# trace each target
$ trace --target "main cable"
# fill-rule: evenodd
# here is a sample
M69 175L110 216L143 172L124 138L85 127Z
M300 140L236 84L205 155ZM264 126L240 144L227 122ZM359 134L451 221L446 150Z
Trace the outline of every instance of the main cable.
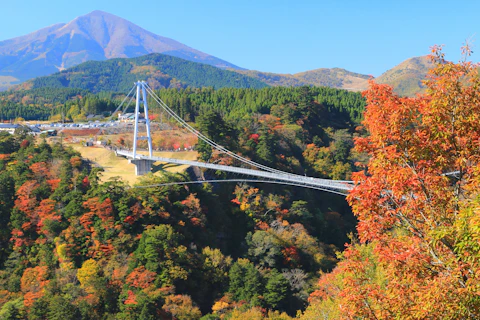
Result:
M206 180L175 182L157 184L142 186L134 186L130 188L149 188L166 186L181 185L191 184L212 183L234 182L257 183L263 183L276 184L287 185L305 188L308 188L316 190L328 192L344 196L348 195L347 194L339 192L335 190L313 186L301 184L271 180L265 180L243 179L227 179L223 180Z
M147 83L145 83L146 88L148 92L151 96L165 111L179 122L184 127L196 136L217 150L222 152L242 162L250 165L262 170L283 175L292 176L300 176L298 175L289 173L265 166L248 159L242 157L219 145L188 124L186 121L181 118L167 105L160 99Z
M125 97L121 103L117 108L111 115L109 118L109 120L111 119L116 112L118 112L118 111L122 106L126 100L130 95L134 89L135 89L136 85L134 85L129 92ZM133 96L132 97L133 99ZM130 102L129 103L130 105Z

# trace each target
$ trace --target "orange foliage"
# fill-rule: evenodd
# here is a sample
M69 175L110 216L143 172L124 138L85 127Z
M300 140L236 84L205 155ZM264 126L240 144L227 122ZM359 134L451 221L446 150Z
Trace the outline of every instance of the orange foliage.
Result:
M18 248L19 247L23 246L25 242L23 238L24 234L23 231L17 229L13 229L11 233L12 236L10 240L14 242L14 246Z
M79 220L81 224L85 229L85 230L89 232L93 232L94 231L92 227L89 227L93 224L92 219L95 214L92 212L88 212L81 216Z
M110 283L112 285L120 288L123 284L126 276L126 273L128 268L127 266L123 266L113 270Z
M50 170L46 162L38 162L33 164L29 167L32 171L37 179L42 179L46 178L50 176Z
M26 140L24 140L20 143L20 147L23 148L25 148L29 146L30 145L30 141L25 139Z
M282 252L284 256L284 264L294 266L298 265L300 261L300 258L297 247L291 246L283 249L282 248Z
M38 187L38 183L33 180L28 180L16 191L17 198L15 201L15 207L28 215L32 214L35 207L36 207L37 203L36 197L32 195L32 192Z
M24 301L24 306L28 308L33 305L33 304L37 299L42 297L45 294L42 292L27 292L26 294L25 292L23 299L24 297L23 303Z
M151 285L155 279L157 275L156 273L148 270L146 270L144 266L143 266L135 268L127 277L126 282L126 283L133 287L145 289Z
M256 223L257 228L260 230L267 230L271 227L267 223L263 221L260 221Z
M99 198L95 197L87 200L82 204L85 208L90 210L89 214L93 214L99 217L102 221L102 222L106 223L106 227L110 227L114 220L112 213L113 213L113 204L109 198L105 199L103 202L99 202Z
M55 210L55 206L56 202L50 199L46 199L41 201L39 205L36 209L35 211L39 218L39 221L37 225L37 231L45 233L48 233L44 230L45 231L40 231L40 230L44 225L46 221L61 221L61 216L56 213Z
M132 214L128 216L124 219L124 222L129 224L131 225L136 221L148 213L144 209L139 202L138 202L130 208Z
M344 318L478 318L480 307L478 301L480 265L478 245L478 225L471 227L472 217L478 214L478 203L471 209L472 199L477 198L480 178L480 128L480 79L476 65L466 62L455 64L444 60L441 51L434 47L433 61L437 64L426 82L428 89L426 95L409 98L397 96L390 87L370 82L370 88L364 94L367 100L364 124L370 135L356 140L357 151L369 154L368 174L361 172L352 175L356 185L347 198L359 222L357 228L361 244L350 246L344 253L344 260L338 265L337 280L338 288L334 290L327 289L325 276L321 281L323 291L317 291L313 297L335 296ZM443 173L456 171L459 178L450 178Z
M186 215L195 226L204 226L206 219L203 213L200 205L200 201L196 196L196 194L189 194L186 199L181 202L184 207L183 213Z
M79 222L90 235L89 238L92 244L89 250L90 257L98 257L108 255L112 253L114 249L113 245L111 244L111 240L107 240L106 243L102 242L98 239L98 231L94 227L95 217L97 217L101 220L103 229L117 229L122 227L114 225L115 220L113 214L113 205L109 197L102 202L100 202L98 196L93 198L89 199L83 203L83 207L91 211L84 213L79 219Z
M52 192L56 190L58 188L59 184L61 181L61 179L50 179L48 180L47 181L47 182L49 185L52 191Z
M124 302L125 305L129 305L131 304L136 305L137 303L136 299L136 295L130 290L128 290L128 297Z
M72 157L70 160L70 164L71 164L73 168L78 168L80 167L82 163L82 159L79 157Z
M49 280L47 280L48 272L48 267L44 266L38 266L34 268L29 268L25 269L21 279L21 290L24 294L24 305L27 307L31 306L35 300L43 296L43 288L48 284Z
M85 176L83 180L82 179L82 184L85 188L89 186L90 184L88 177L89 176Z

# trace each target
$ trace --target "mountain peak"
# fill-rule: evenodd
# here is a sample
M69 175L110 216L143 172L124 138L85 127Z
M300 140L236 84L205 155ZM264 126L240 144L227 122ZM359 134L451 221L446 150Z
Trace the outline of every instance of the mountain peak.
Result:
M53 73L89 60L104 60L112 58L127 58L136 57L151 53L161 53L222 68L240 69L237 66L210 55L194 49L174 40L154 34L122 18L110 13L99 10L96 10L78 17L66 24L58 24L37 31L27 35L0 42L0 77L13 77L20 81Z
M410 58L402 62L393 68L387 71L374 80L378 83L384 83L392 86L395 92L403 96L412 96L425 91L425 87L422 82L429 71L433 66L432 62L430 60L428 55Z
M91 12L86 14L85 16L101 15L102 16L116 16L112 14L104 11L98 10L93 10L95 11L91 11Z
M72 21L72 22L79 19L81 19L102 18L106 20L120 21L124 21L128 23L131 23L126 20L116 15L112 14L111 13L99 10L95 10L86 14L79 16L73 20Z

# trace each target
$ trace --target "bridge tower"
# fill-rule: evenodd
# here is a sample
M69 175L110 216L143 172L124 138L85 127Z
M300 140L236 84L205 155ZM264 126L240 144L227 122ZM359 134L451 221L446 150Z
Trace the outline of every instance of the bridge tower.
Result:
M146 81L139 81L135 83L137 87L136 90L136 96L135 119L134 130L133 153L133 158L136 159L137 141L140 140L148 140L149 157L152 157L152 143L150 126L150 122L148 112L148 108L147 95L145 87ZM147 135L146 137L144 136L138 137L139 128L139 123L140 105L143 105L143 109L145 118L146 131Z
M143 175L151 171L152 165L154 161L146 159L140 159L140 157L137 157L137 140L147 140L148 144L149 158L152 158L153 155L152 150L152 140L151 136L150 123L148 111L147 93L145 88L146 82L144 81L138 81L135 83L136 87L136 97L135 118L134 129L133 152L133 158L129 162L135 164L136 171L136 175ZM147 136L138 136L139 130L139 117L141 105L143 105L143 108L145 119L146 132Z

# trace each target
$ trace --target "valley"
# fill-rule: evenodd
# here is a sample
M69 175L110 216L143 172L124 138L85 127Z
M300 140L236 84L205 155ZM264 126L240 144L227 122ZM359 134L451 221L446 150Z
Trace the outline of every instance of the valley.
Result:
M152 3L152 9L124 11L128 17L163 34L175 34L230 58L259 63L253 71L145 29L114 14L96 10L73 19L64 13L79 10L73 1L34 18L69 20L0 42L0 320L142 320L153 319L208 320L263 319L277 320L360 319L480 319L480 216L480 150L480 77L477 64L470 62L472 51L468 41L462 48L462 59L457 63L446 60L442 46L432 46L430 55L410 58L384 72L377 72L382 61L406 57L402 45L388 41L420 20L417 10L402 11L403 3L373 7L366 3L293 5L258 3L254 11L249 4L181 2L161 3L176 9L170 17ZM378 78L334 66L332 60L359 68L373 56ZM276 60L277 68L308 65L307 72L274 73L269 60ZM356 60L337 59L347 50ZM383 20L373 14L388 7ZM29 10L17 10L14 17Z

